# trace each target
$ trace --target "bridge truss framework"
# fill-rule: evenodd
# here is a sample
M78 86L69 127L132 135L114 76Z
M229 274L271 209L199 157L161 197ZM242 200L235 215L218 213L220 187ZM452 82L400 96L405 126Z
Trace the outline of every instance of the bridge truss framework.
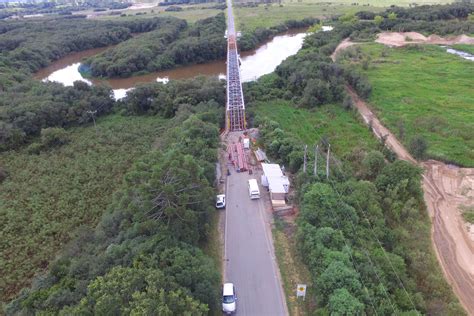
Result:
M234 23L231 0L228 0L228 36L227 40L228 44L227 57L227 74L226 78L227 82L226 122L226 131L241 131L246 129L245 113L245 109L242 86L240 75L240 70L238 50L237 48L236 33Z

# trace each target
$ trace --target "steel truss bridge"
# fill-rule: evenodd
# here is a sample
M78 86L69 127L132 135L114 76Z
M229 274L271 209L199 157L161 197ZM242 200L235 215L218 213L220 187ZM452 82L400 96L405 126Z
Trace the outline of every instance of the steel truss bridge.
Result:
M227 57L227 77L226 75L227 84L226 121L226 131L241 131L246 129L245 114L245 109L242 86L240 75L240 71L239 58L237 46L237 39L234 22L231 0L227 0L228 14L228 21L227 40L228 44Z

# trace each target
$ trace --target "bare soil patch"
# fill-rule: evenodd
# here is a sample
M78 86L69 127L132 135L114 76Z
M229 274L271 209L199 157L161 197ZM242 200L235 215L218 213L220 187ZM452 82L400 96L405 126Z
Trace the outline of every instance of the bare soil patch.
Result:
M442 37L434 34L427 37L419 33L415 32L383 32L378 34L375 42L390 46L394 46L399 47L404 46L410 44L438 44L442 45L465 44L474 44L474 38L464 35Z

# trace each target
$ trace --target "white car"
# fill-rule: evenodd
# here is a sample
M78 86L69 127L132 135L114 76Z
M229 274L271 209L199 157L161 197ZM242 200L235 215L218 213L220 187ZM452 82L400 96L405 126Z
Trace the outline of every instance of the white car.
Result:
M216 208L219 209L225 208L225 195L223 194L219 195L217 195L216 198Z
M234 285L231 283L225 283L223 286L223 294L222 307L222 311L226 314L231 314L236 312L236 301L237 299Z

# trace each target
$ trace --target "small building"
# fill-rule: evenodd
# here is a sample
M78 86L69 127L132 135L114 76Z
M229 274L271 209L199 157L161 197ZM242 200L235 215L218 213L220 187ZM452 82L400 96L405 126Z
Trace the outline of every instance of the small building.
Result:
M289 191L290 183L288 177L284 176L283 172L278 164L273 164L261 163L264 174L262 176L262 185L268 187L270 194L272 205L279 205L277 206L286 205L285 200L286 196Z

